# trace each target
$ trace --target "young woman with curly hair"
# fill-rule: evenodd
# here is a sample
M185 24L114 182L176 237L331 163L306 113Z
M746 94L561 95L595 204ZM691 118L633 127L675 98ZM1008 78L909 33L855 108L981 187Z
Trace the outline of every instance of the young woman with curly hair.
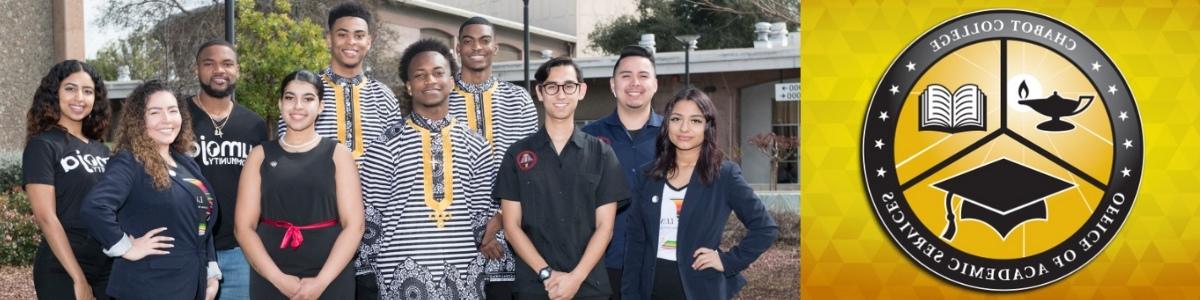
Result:
M98 242L88 235L79 213L80 204L89 189L101 178L110 151L101 141L105 134L110 113L103 80L91 66L76 60L66 60L53 66L43 78L33 97L33 101L27 114L26 144L22 161L24 187L29 196L35 220L42 232L43 238L35 256L33 274L35 290L41 299L109 299L104 292L112 260L104 255Z
M220 272L216 264L211 228L215 221L216 204L208 182L201 175L198 165L184 153L192 151L192 134L188 112L165 84L159 81L149 81L136 88L129 96L118 129L116 153L109 161L104 176L85 198L81 214L91 233L105 249L104 253L115 258L107 291L109 295L121 299L213 299L217 291Z

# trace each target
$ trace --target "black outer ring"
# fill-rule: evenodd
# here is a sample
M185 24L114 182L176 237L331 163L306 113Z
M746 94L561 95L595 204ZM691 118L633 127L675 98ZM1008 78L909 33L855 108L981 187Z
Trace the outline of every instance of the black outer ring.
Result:
M864 121L861 154L863 158L863 177L870 201L882 226L908 257L930 272L946 280L965 287L988 291L1020 291L1044 286L1062 279L1079 270L1103 251L1119 231L1132 208L1139 184L1143 165L1143 143L1141 121L1128 85L1112 61L1095 43L1073 28L1047 16L1020 10L1003 9L973 12L947 21L927 32L908 46L891 64L877 86ZM1113 127L1113 165L1106 191L1095 212L1072 236L1051 249L1025 258L1009 260L990 259L968 254L951 247L919 222L912 222L918 233L945 254L942 265L909 247L907 241L899 239L903 232L889 220L890 216L876 199L887 193L893 193L901 211L908 218L913 219L913 213L900 189L900 184L895 176L894 150L891 146L896 131L894 118L882 121L878 117L881 112L887 112L889 117L896 116L912 86L924 73L928 67L944 56L970 44L1001 39L1017 40L1037 44L1050 49L1068 60L1087 76L1096 90L1101 92ZM1041 39L1030 39L1025 35L1014 34L1007 23L1004 31L981 33L964 38L951 46L932 53L928 44L942 34L975 22L993 19L1031 21L1067 35L1078 43L1070 55L1064 55L1065 48ZM1003 268L1041 263L1051 270L1048 274L1016 281L982 280L950 271L942 266L951 257L956 257L965 262L984 267ZM1126 199L1109 230L1089 252L1078 249L1078 241L1104 214L1104 208L1113 203L1113 195L1122 193ZM1074 249L1078 258L1061 269L1050 260L1068 249ZM1091 73L1090 65L1096 61L1101 62L1103 73ZM875 148L873 142L876 138L888 141L883 150ZM1132 140L1135 146L1125 150L1120 142L1126 139ZM875 170L881 167L888 171L884 177L877 177ZM918 66L915 71L908 71L905 66L910 61ZM1118 90L1115 95L1108 93L1107 85L1115 85ZM1121 171L1124 167L1132 171L1131 177L1123 177ZM892 84L900 87L899 93L894 95L889 91ZM1128 113L1124 122L1118 117L1121 111Z

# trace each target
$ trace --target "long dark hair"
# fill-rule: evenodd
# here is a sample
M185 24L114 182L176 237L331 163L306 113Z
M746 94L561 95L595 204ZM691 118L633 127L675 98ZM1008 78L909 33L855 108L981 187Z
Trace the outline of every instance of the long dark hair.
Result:
M146 106L151 95L160 92L172 93L170 89L164 82L157 80L151 80L140 85L134 89L125 101L125 107L118 126L118 135L115 147L115 151L130 151L136 160L142 164L147 174L151 176L155 189L162 191L169 187L170 183L167 163L154 149L155 142L150 138L147 132L145 117ZM170 146L171 150L181 153L189 153L194 150L192 145L194 138L189 111L183 102L177 96L176 100L181 118L180 131Z
M690 101L696 104L704 116L706 123L699 157L694 170L699 173L701 182L706 185L711 185L719 174L720 168L724 155L722 150L716 145L716 128L717 112L709 97L699 89L688 87L676 93L666 105L665 114L669 118L676 104L683 101ZM672 175L677 171L676 160L676 148L669 138L669 124L664 124L657 135L656 158L652 161L651 166L646 175L655 178L664 180Z
M107 90L103 80L97 71L89 65L77 60L65 60L53 66L42 79L39 86L35 92L30 108L27 113L27 129L26 142L36 135L53 128L62 128L57 124L62 115L60 107L58 92L62 82L65 78L77 72L84 72L90 76L94 86L94 101L91 112L83 119L81 128L83 135L89 139L102 140L108 128L109 118L111 114L107 97Z
M286 88L291 82L296 81L307 83L313 86L317 93L317 99L324 99L324 85L319 75L311 71L305 70L297 70L285 76L280 86L278 94L279 96L279 101L282 101Z

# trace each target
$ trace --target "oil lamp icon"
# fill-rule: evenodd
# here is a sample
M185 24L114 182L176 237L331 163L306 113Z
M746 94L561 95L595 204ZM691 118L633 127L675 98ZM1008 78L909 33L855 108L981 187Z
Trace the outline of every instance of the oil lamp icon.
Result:
M1076 115L1084 111L1093 101L1095 96L1089 95L1080 96L1079 100L1063 98L1056 91L1048 98L1019 100L1018 103L1029 107L1041 114L1050 117L1051 120L1043 122L1037 125L1038 129L1045 131L1059 132L1074 129L1074 125L1065 121L1060 118ZM1018 92L1021 98L1024 99L1028 96L1028 88L1024 80L1019 87Z

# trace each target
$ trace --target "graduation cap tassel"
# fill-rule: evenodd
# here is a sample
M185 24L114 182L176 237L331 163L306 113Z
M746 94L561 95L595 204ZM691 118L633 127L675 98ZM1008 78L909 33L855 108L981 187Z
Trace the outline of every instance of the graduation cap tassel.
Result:
M951 240L954 238L956 231L955 219L955 215L951 205L951 201L953 197L954 193L947 193L946 202L945 200L946 205L947 219L948 222L946 227L943 232L942 237L947 240Z

